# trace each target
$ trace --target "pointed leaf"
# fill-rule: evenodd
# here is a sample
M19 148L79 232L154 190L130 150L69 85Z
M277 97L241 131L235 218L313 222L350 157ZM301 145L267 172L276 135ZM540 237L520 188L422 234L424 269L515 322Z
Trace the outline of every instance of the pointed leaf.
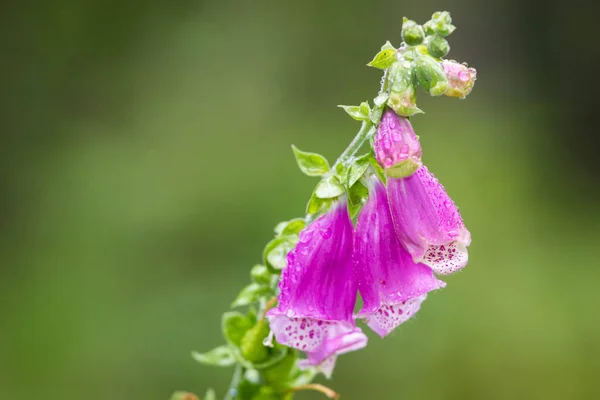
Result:
M371 111L368 102L362 102L359 107L359 109L360 113L364 116L363 120L367 120Z
M363 102L360 106L356 106L338 105L338 107L343 108L346 113L352 117L354 119L359 121L363 121L368 119L369 112L368 109L368 104ZM366 110L364 105L362 104L366 104Z
M266 285L270 284L272 276L271 272L269 270L266 266L258 264L258 265L253 266L250 272L251 279L255 282L259 284Z
M370 165L370 160L368 160L372 155L368 154L356 159L351 165L348 171L347 180L347 184L350 188L362 177L364 173Z
M206 353L192 352L192 357L197 361L203 364L212 366L225 367L231 366L235 364L236 360L231 347L227 345L223 345L216 348Z
M289 221L281 222L275 229L275 233L279 236L283 236L297 234L306 226L306 221L302 218L297 218Z
M388 68L397 60L396 57L397 51L392 48L386 48L377 53L371 62L366 65L369 66L384 70Z
M307 205L306 212L308 214L315 214L319 212L321 210L327 207L329 203L329 199L324 199L317 197L316 193L314 191Z
M334 198L339 196L343 194L345 190L343 186L340 182L338 178L334 176L328 176L319 182L315 190L315 194L318 198L325 199Z
M233 308L248 305L258 301L260 297L269 293L271 291L267 285L255 283L251 283L251 284L247 286L239 293L237 297L234 301L231 306Z
M389 93L387 92L383 92L379 94L373 101L376 107L381 107L386 104L388 97L389 99Z
M389 42L391 41L386 41L386 42L383 46L382 44L381 50L386 50L391 49L395 50L394 46Z
M360 211L360 210L368 198L369 193L367 188L359 182L357 182L350 188L348 198L349 196L349 210L352 218Z
M268 243L264 250L263 255L265 265L275 270L282 270L286 265L286 259L287 253L297 244L298 237L294 235L289 235L287 236L281 236L274 239Z
M225 339L233 346L239 347L243 336L254 325L254 321L250 318L238 312L233 311L224 313L222 319L222 329Z
M301 171L305 174L309 176L321 176L328 172L330 169L329 165L327 161L323 156L316 153L304 152L300 150L294 146L292 146L293 151L298 165Z

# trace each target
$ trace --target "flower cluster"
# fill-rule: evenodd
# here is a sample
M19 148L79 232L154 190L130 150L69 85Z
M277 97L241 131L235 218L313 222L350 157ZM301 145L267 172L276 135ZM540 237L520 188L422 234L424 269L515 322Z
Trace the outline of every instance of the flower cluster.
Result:
M386 107L376 132L373 145L375 156L386 176L386 184L372 167L368 167L362 178L368 190L368 197L357 218L356 227L352 223L344 194L333 202L331 208L302 231L297 244L287 255L287 265L283 271L279 285L279 305L266 314L277 342L306 352L307 358L300 363L301 367L312 366L330 376L337 355L367 346L367 338L355 324L356 319L361 319L382 338L416 314L430 291L444 287L445 283L436 278L435 274L450 274L466 266L468 258L467 247L470 243L470 236L455 205L439 182L421 162L421 147L409 120ZM361 294L364 304L361 310L353 316L357 293Z
M297 390L318 390L332 399L337 396L331 389L310 382L318 372L331 377L338 355L363 348L367 345L367 337L356 323L363 323L383 338L417 313L429 292L447 286L435 276L455 273L467 264L470 235L457 208L443 187L423 163L421 145L409 119L422 111L417 107L416 94L419 87L432 96L465 97L473 90L477 72L465 64L443 59L451 49L446 38L456 29L448 12L436 12L423 26L405 18L401 34L403 42L397 49L388 41L368 65L384 71L380 91L371 104L365 101L358 106L340 106L353 118L362 124L356 136L332 166L323 156L293 148L299 168L308 176L320 178L307 205L306 216L279 223L275 228L275 237L265 246L262 263L251 268L251 283L242 289L231 308L247 307L246 312L230 311L223 315L222 328L226 343L206 353L192 353L200 363L221 367L236 366L233 378L224 400L263 400L290 399ZM190 399L188 392L176 392L172 400ZM215 392L208 391L203 400L216 400ZM362 298L362 308L354 313L358 295ZM367 143L371 143L366 154L356 155Z

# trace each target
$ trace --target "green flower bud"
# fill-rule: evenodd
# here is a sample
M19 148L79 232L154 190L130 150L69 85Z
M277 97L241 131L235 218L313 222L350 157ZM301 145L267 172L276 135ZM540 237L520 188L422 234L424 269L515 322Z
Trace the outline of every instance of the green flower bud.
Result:
M442 37L438 35L434 35L429 39L427 47L429 54L434 57L439 58L444 57L450 52L450 47L448 41Z
M390 96L388 100L387 104L396 114L407 117L422 112L416 105L416 100L415 89L412 83L405 91L401 92L390 92Z
M266 266L262 265L255 265L251 270L250 272L251 278L254 282L261 284L269 284L271 280L271 276L272 276L269 270Z
M431 20L426 22L424 25L424 30L427 35L432 35L436 34L442 36L448 36L457 28L451 24L452 20L449 12L444 11L442 12L435 12L432 16Z
M390 84L390 92L386 104L399 115L404 116L409 116L422 112L416 105L416 97L415 88L413 84L413 76L410 62L403 61L405 62L396 62L389 68L388 77Z
M418 25L415 21L409 20L405 17L403 19L403 24L401 34L403 41L407 44L411 46L419 45L423 42L424 38L424 31L422 26Z
M415 61L415 72L418 83L433 96L438 96L444 94L448 88L448 84L446 76L440 63L430 56L422 55Z
M253 327L246 332L241 340L240 349L243 357L247 360L253 363L258 363L265 360L268 356L268 349L264 346L263 342L269 333L269 325L263 320L261 320Z

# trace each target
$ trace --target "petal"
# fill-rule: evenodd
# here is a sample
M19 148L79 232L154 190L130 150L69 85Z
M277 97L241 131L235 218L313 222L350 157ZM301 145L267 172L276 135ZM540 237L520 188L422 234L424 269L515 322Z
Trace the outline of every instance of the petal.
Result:
M375 312L368 314L363 317L370 328L382 337L386 336L388 334L398 326L413 316L419 311L421 303L426 299L427 295L426 294L395 304L385 304Z
M328 212L312 223L300 233L299 241L295 248L287 254L287 267L283 270L279 285L280 291L278 308L272 312L284 313L290 317L303 317L322 320L345 321L353 324L352 313L355 305L357 285L353 277L352 253L353 227L345 202L338 202Z
M416 262L422 262L433 268L436 272L455 271L465 266L468 259L466 248L470 243L470 235L464 224L457 208L437 179L423 166L412 176L401 179L388 178L388 194L390 202L390 208L396 233L401 243L408 251ZM439 251L442 244L446 248L454 248L462 255L447 259L452 252ZM440 252L441 256L435 257ZM450 244L456 242L454 246Z
M445 245L430 245L427 249L423 258L422 262L430 266L436 273L445 275L454 273L468 264L468 252L465 246L456 240Z
M365 347L367 343L367 339L362 330L345 321L325 321L306 318L290 318L282 314L271 314L267 316L269 320L271 329L278 343L301 350L307 353L307 358L303 364L314 366L319 366L326 360L334 356ZM331 365L333 369L335 357Z
M320 372L324 374L326 378L330 379L337 359L337 355L333 355L323 361L319 364L315 366L307 359L299 360L297 364L300 369L303 370L309 368L316 368L318 372Z
M407 309L405 313L403 309L414 304L413 299L420 298L430 291L444 287L445 283L436 279L431 268L423 264L416 264L409 253L403 248L394 232L385 187L374 175L369 177L370 195L358 218L355 236L354 259L359 291L365 304L356 317L375 321L369 324L377 333L383 336L396 326L404 321L419 309ZM389 316L391 310L391 322L386 325L377 321ZM395 307L405 302L409 305L400 309L401 313L395 313ZM390 329L378 327L379 325L392 326Z

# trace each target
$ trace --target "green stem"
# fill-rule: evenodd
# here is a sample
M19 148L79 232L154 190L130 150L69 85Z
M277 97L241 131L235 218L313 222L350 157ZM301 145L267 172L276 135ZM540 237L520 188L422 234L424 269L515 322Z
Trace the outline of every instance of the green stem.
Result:
M237 396L237 389L242 378L243 374L243 367L241 364L237 364L231 381L230 385L224 398L224 400L234 400Z
M374 127L373 123L369 120L363 121L361 127L359 131L352 141L344 151L339 157L335 163L331 170L335 171L337 165L341 164L345 164L358 152L365 142L369 136L369 134Z

